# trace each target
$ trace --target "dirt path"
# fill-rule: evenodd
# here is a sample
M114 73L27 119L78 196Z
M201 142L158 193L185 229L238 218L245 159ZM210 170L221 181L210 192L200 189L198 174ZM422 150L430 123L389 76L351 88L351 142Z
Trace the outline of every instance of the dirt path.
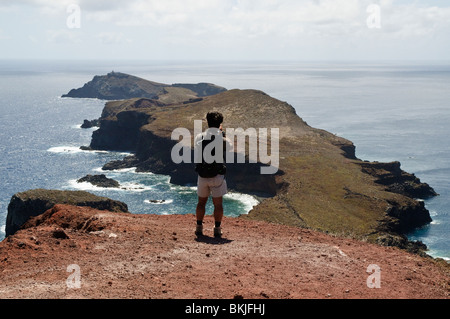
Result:
M72 206L58 205L35 219L24 229L0 242L0 297L7 298L174 298L280 298L284 299L313 298L449 298L449 270L432 261L394 248L383 247L297 228L234 218L224 218L224 238L220 240L212 238L213 221L209 216L205 222L205 238L196 238L194 234L194 215L178 215L166 216L114 213ZM368 288L368 276L370 283L379 284L381 288ZM367 272L369 265L375 265L371 272ZM379 273L373 272L376 267L380 269Z

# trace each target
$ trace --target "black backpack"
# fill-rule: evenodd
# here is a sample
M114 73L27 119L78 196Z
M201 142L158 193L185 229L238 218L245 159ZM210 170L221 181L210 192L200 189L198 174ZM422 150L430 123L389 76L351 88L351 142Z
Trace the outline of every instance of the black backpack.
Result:
M200 177L206 178L210 178L214 177L218 175L226 175L226 165L223 163L216 163L215 161L211 163L207 163L204 158L203 154L204 150L207 145L215 140L215 136L213 134L209 140L203 138L202 143L202 163L196 164L195 170ZM226 145L224 140L223 153L224 163L225 161L225 149ZM211 156L215 156L215 150L213 148Z

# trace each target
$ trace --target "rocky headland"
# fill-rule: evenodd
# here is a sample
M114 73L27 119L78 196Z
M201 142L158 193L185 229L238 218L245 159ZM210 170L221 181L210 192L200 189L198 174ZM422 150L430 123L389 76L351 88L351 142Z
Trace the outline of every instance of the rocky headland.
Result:
M193 142L194 120L202 120L208 111L215 110L222 112L225 118L224 128L278 128L280 133L279 148L280 160L278 173L271 175L260 175L260 168L265 165L261 163L227 164L227 181L230 189L260 196L264 200L243 218L269 221L367 240L385 245L395 245L415 251L424 251L424 244L409 242L404 234L413 229L429 223L431 218L422 201L416 200L438 195L429 185L422 182L415 176L402 170L399 162L388 163L368 162L355 157L355 147L352 142L323 130L311 127L298 116L292 106L257 90L241 90L235 89L219 93L188 104L181 103L165 105L153 100L141 99L107 102L99 120L100 128L93 133L90 149L126 151L134 153L120 161L108 163L102 168L106 170L131 167L136 167L138 171L150 171L171 176L171 182L177 184L196 184L196 174L191 163L174 164L171 158L171 150L179 141L171 140L171 132L179 126L190 130ZM267 144L270 151L270 135ZM248 146L245 154L248 159Z
M125 203L104 197L97 196L88 192L82 191L68 191L39 189L34 189L13 195L8 206L8 212L6 222L6 236L12 235L31 217L38 216L54 206L56 204L67 204L81 207L86 206L96 209L117 212L128 212L128 208Z

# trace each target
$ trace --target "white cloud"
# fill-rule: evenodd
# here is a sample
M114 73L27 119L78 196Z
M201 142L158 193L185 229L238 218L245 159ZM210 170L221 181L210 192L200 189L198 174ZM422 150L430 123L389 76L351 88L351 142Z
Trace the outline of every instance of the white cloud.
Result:
M230 0L62 0L17 0L13 2L0 0L0 7L27 5L37 7L44 13L56 15L66 14L66 10L69 5L75 3L79 4L84 18L91 22L110 23L122 27L133 27L137 26L159 28L165 31L181 33L183 38L186 34L201 34L222 35L253 38L269 35L285 37L306 36L332 36L341 35L350 36L349 32L368 31L359 29L366 29L367 5L375 3L380 5L385 35L420 36L448 27L450 15L450 7L420 6L413 2L409 4L398 4L393 0Z
M366 25L367 14L366 7L374 1L368 0L286 0L282 1L264 0L202 0L146 0L116 1L101 1L103 6L80 0L80 5L87 20L113 24L120 27L150 27L159 29L172 35L179 34L180 38L206 36L212 39L226 37L237 39L255 39L267 37L296 38L320 37L318 38L365 36L371 34ZM450 21L450 8L420 7L414 4L397 6L393 0L381 0L379 3L381 8L382 28L381 32L385 38L409 37L422 37L444 29L448 32L448 21Z
M395 39L398 38L418 38L426 36L431 36L437 33L444 32L448 33L450 29L450 7L445 8L441 8L433 6L425 7L413 4L409 5L392 5L391 1L386 5L381 7L382 26L381 30L385 35Z
M65 29L59 29L57 30L47 30L46 33L46 37L48 42L58 44L77 43L81 43L82 41L80 32L74 32L73 30Z
M5 33L1 28L0 31L0 40L7 40L11 38L10 36Z
M297 52L308 53L310 58L320 54L331 56L335 54L345 56L351 50L356 54L376 45L380 48L384 46L395 52L396 48L415 47L423 51L430 50L430 43L443 52L447 46L441 43L450 33L450 4L433 5L436 1L418 0L408 2L401 0L95 0L22 0L10 1L0 0L0 11L27 6L28 12L37 10L48 23L42 26L49 42L58 43L73 43L97 40L99 44L116 44L131 43L129 39L141 39L133 43L142 51L151 47L153 53L157 47L160 51L177 49L180 54L188 51L194 53L208 52L209 56L219 53L226 57L229 52L246 57L263 54L270 56L277 54L288 55L291 50L293 56L299 56ZM81 7L82 33L62 31L65 26L67 15L67 5L77 3ZM369 4L379 4L381 11L381 29L369 29L366 22L369 14L366 10ZM428 41L425 47L423 41Z
M118 32L102 32L96 35L97 40L98 39L104 44L114 44L129 43L133 42L130 39L126 38L124 34L122 32L116 33Z
M35 7L33 8L38 8L41 13L46 14L57 14L61 12L64 12L68 5L78 2L75 0L56 0L58 1L52 0L16 0L12 1L8 0L0 0L0 7L5 8L14 8L19 9L24 6Z

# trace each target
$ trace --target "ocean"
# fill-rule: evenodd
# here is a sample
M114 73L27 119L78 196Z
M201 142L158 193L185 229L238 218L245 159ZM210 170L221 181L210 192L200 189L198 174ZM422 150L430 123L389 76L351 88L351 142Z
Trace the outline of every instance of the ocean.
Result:
M427 245L431 256L450 259L450 183L447 179L450 175L450 124L450 64L429 62L410 63L278 62L87 61L0 61L0 182L0 241L3 237L8 204L13 194L33 188L83 190L126 202L131 213L152 214L187 214L195 212L196 198L195 186L179 186L170 184L168 176L146 173L137 173L133 168L103 173L101 167L109 161L123 158L126 154L118 152L89 152L79 150L80 145L89 145L93 129L80 129L83 119L94 119L100 117L105 101L94 99L76 99L59 97L71 89L80 87L94 76L114 71L132 74L150 80L169 84L209 82L231 89L259 89L280 100L288 102L309 125L326 130L353 141L356 146L356 156L364 160L377 161L400 161L404 170L413 173L423 181L430 184L441 196L424 201L433 219L432 223L407 235L410 239L423 241ZM225 215L236 216L247 213L258 201L254 198L245 194L231 193L224 200ZM101 174L119 181L123 187L119 189L104 189L75 181L88 174ZM208 204L208 214L212 214L212 205Z

